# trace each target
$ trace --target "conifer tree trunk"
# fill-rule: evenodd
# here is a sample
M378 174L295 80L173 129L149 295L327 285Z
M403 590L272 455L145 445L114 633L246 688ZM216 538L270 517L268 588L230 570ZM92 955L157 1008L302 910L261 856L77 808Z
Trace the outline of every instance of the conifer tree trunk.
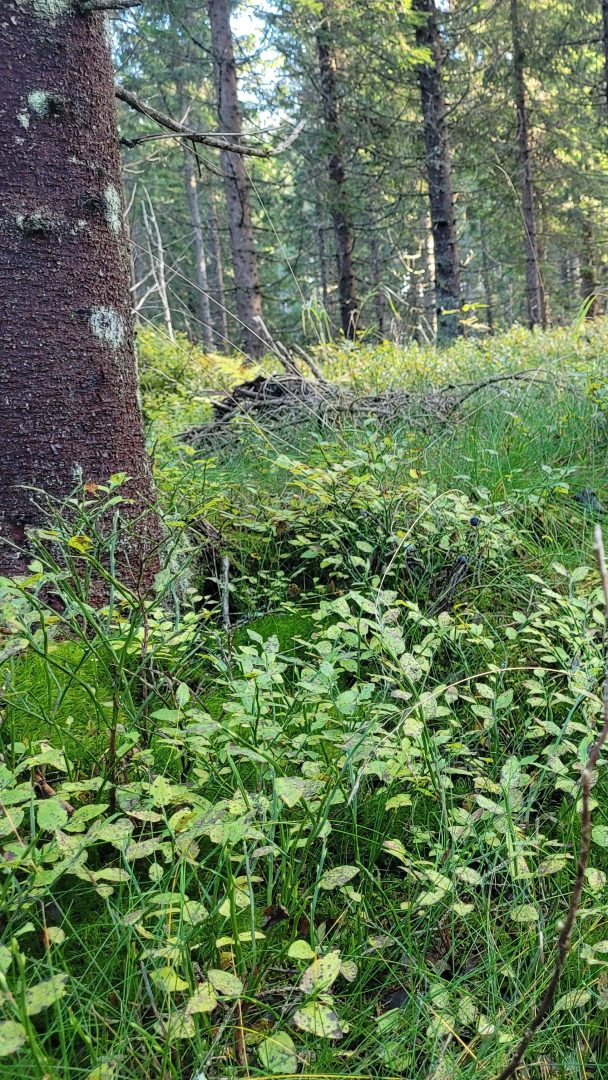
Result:
M378 226L373 222L370 240L370 259L371 265L372 287L374 295L374 305L377 329L380 339L384 341L385 333L385 296L382 287L382 271L378 233Z
M602 35L604 59L604 79L605 101L605 108L608 119L608 0L602 0L602 8L603 30Z
M198 197L198 188L196 171L192 152L188 147L184 147L184 179L192 232L196 282L197 288L197 304L200 321L200 338L205 348L209 351L213 346L213 338L209 296L209 288L203 230Z
M359 306L353 261L354 235L349 203L341 129L336 62L329 17L329 5L324 2L322 21L317 33L317 46L320 74L321 100L328 150L328 169L330 184L330 210L336 238L338 273L338 286L341 324L345 338L354 339L359 328Z
M250 183L241 155L222 150L220 156L224 180L236 293L237 313L242 324L241 341L244 350L252 357L261 356L265 346L260 334L259 321L262 316L262 299L257 255L252 216ZM219 123L221 132L237 143L242 132L242 119L240 106L230 18L230 0L208 0Z
M593 231L589 220L583 215L582 225L583 243L583 256L580 271L580 295L584 303L588 303L586 314L587 319L593 319L599 314L598 291L598 286L596 278L596 257Z
M492 285L487 246L482 224L481 230L482 232L480 244L481 248L481 274L485 308L485 319L490 334L494 334L494 311Z
M132 478L126 489L134 501L129 512L139 514L154 500L138 402L134 345L112 66L102 13L81 14L72 0L4 0L0 20L0 142L3 149L0 158L0 304L2 308L0 347L0 539L23 545L28 527L36 523L40 515L25 485L32 485L55 496L68 495L79 481L102 482L121 470ZM142 568L147 529L141 526L141 550L130 553L122 572L133 586L150 577L153 567ZM8 574L24 568L19 555L0 543L0 570Z
M207 226L209 245L208 271L214 302L212 308L212 316L216 339L216 347L222 351L227 351L228 343L228 331L222 255L219 229L213 191L210 189L207 211Z
M510 10L513 51L513 77L514 97L517 121L517 138L518 156L521 182L522 212L524 221L526 262L526 286L528 321L530 328L545 324L545 308L542 290L532 168L529 140L529 131L524 69L525 57L519 15L519 0L511 0Z
M437 339L440 344L448 343L462 332L459 310L461 305L460 269L455 216L450 152L442 74L441 42L434 0L413 0L413 9L424 17L416 29L416 43L430 52L430 61L419 66L419 83L423 118L426 164L432 232L434 244L435 292L437 315Z

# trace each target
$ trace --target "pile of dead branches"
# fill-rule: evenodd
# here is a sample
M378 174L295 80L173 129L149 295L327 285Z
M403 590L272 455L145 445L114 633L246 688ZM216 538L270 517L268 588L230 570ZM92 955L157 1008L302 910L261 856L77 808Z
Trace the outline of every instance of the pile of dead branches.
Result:
M336 425L370 417L387 424L398 422L419 430L429 431L446 422L471 397L484 388L509 381L544 383L552 381L544 371L535 369L489 378L481 382L446 386L427 392L392 389L373 394L360 394L347 385L327 382L310 356L298 348L296 354L275 343L275 351L284 369L282 373L256 377L240 384L213 403L213 418L208 422L183 434L182 440L196 447L213 444L235 436L235 424L247 420L263 427L312 422L320 429L334 429ZM309 370L305 378L298 368L298 360L305 363Z

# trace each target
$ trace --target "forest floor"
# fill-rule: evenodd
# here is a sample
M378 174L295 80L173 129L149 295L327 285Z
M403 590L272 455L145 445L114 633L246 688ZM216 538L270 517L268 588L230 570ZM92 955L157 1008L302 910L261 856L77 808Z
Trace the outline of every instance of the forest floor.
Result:
M141 339L144 401L167 535L165 561L154 598L139 604L115 578L104 610L89 605L82 573L100 559L112 579L103 506L119 506L121 481L84 495L77 529L64 517L39 534L30 578L19 586L0 581L1 744L0 783L0 1051L2 1080L225 1080L232 1077L495 1079L507 1063L551 977L560 925L568 909L580 840L580 773L602 716L603 607L592 534L608 508L606 321L532 335L520 329L446 350L367 345L315 350L325 377L366 392L480 382L510 372L539 370L539 379L488 385L445 422L284 423L233 422L233 438L199 452L178 437L205 419L210 393L248 377L236 360L204 357L182 340L174 346L148 331ZM534 1039L519 1078L608 1077L608 783L602 762L592 800L592 848L572 946L549 1016Z

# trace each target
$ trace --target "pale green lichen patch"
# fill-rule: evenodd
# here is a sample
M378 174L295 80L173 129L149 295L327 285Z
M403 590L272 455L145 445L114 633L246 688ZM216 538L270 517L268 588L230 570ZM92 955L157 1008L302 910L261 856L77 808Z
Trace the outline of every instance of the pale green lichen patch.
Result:
M60 18L69 12L73 6L73 0L16 0L17 7L25 9L32 9L37 16L44 19L53 20Z
M34 90L28 94L27 101L29 110L40 117L47 116L51 110L54 100L53 95L44 90Z
M30 124L30 117L27 111L23 110L17 114L17 118L19 122L23 128L28 129Z
M90 326L93 333L97 338L110 346L114 350L118 350L123 343L125 336L125 327L124 320L114 308L99 306L92 310L90 318Z
M16 213L15 218L16 226L25 233L41 235L47 233L57 230L62 224L61 220L44 208L42 208L28 213Z
M116 187L112 184L108 184L105 188L104 193L105 213L106 219L110 229L115 235L119 235L122 229L122 208L120 195Z

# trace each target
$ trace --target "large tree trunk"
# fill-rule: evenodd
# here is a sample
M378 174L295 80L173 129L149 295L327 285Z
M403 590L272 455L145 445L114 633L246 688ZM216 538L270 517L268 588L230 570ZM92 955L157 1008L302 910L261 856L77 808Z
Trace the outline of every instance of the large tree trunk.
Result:
M531 328L545 324L545 308L542 291L531 157L529 142L529 133L524 68L525 59L519 17L519 0L511 0L511 26L513 49L513 82L517 124L517 138L518 154L521 182L522 206L525 234L526 270L528 323Z
M336 236L340 314L342 327L345 337L352 339L356 337L359 326L359 306L353 262L354 235L350 211L342 140L336 62L328 10L329 5L324 2L322 21L317 33L317 46L319 62L322 106L328 149L328 167L330 186L330 211Z
M0 117L0 191L0 290L3 313L0 341L0 539L20 546L26 541L26 531L41 516L26 486L31 485L59 497L67 495L79 481L102 482L121 470L132 478L125 490L134 500L127 512L138 515L154 500L138 404L125 223L123 213L113 73L102 14L78 14L69 0L41 3L4 0L0 28L0 67L2 86ZM147 529L141 526L141 549L124 551L120 570L134 587L151 576L142 565ZM24 568L24 560L13 548L0 544L0 569L7 574Z
M197 176L192 153L188 147L184 147L184 177L193 241L193 247L195 262L195 271L197 290L197 304L200 322L200 337L205 348L209 351L213 346L213 332L209 296L209 288L203 230L198 197Z
M259 324L262 314L262 297L251 209L250 184L242 156L222 149L220 157L224 180L236 293L237 312L242 325L241 339L244 350L254 358L264 353L265 344L260 334ZM230 0L208 0L219 122L222 133L235 142L240 142L242 124L230 19Z
M434 0L413 0L413 9L424 17L415 30L417 45L430 51L430 61L419 66L419 82L422 108L431 222L434 245L435 286L437 317L437 339L440 344L448 343L462 332L460 316L461 297L460 272L451 170L451 162L442 74L441 42Z
M219 230L213 192L210 189L207 210L207 224L209 247L208 272L212 290L213 302L212 316L217 346L222 351L227 351L229 342L228 333L226 304L221 246Z

